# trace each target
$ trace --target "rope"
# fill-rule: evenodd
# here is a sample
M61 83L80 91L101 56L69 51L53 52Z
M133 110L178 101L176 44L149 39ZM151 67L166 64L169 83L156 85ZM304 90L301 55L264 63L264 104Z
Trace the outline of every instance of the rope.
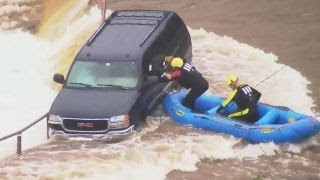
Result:
M255 85L254 87L257 87L258 86L273 76L284 69L284 68L288 66L284 65L282 67L275 71L265 78Z

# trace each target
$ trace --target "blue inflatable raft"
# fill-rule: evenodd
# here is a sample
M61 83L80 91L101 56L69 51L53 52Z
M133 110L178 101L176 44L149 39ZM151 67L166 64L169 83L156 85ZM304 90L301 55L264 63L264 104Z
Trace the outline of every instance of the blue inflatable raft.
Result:
M296 112L286 107L278 107L266 104L260 103L258 105L259 114L260 118L255 124L250 124L239 120L231 119L227 117L216 114L216 110L223 100L221 97L212 95L205 94L198 98L196 102L196 113L185 107L181 103L182 99L185 97L186 93L184 90L179 92L171 93L166 96L163 102L164 110L170 118L179 123L192 125L194 127L210 131L228 133L237 137L243 138L251 142L257 143L258 142L271 142L278 143L291 142L289 143L301 142L318 133L320 129L320 122L316 118ZM230 112L236 108L236 103L232 103L225 109Z

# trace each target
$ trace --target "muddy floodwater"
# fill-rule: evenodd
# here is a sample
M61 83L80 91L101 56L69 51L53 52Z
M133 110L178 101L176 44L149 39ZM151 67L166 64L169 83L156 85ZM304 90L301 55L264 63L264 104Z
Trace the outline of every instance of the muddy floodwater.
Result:
M160 105L158 111L146 119L145 123L130 136L119 142L110 143L80 138L76 139L46 139L46 123L41 122L22 135L23 154L15 157L16 139L12 138L0 143L0 179L153 179L157 180L240 179L320 179L320 134L315 136L302 143L294 144L282 144L266 143L252 144L227 134L209 132L178 124L162 113ZM210 83L209 93L225 96L229 90L223 81L228 74L237 74L242 82L257 86L262 95L261 101L270 104L289 107L296 111L314 116L319 116L319 62L320 13L318 9L320 1L312 0L293 2L289 0L278 2L245 0L239 1L181 0L177 1L163 0L139 0L135 1L123 0L108 1L106 15L117 9L163 9L176 11L184 20L190 32L193 45L193 63ZM0 130L1 137L20 129L47 112L60 87L52 82L52 77L55 72L66 73L76 53L100 24L101 12L96 6L90 7L87 0L18 0L8 1L0 0L0 45L1 53L0 64L1 70L0 107L4 124Z

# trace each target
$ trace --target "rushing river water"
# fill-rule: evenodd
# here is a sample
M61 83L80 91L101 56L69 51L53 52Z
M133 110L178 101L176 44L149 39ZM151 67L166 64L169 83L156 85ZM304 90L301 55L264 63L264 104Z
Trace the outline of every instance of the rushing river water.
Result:
M203 131L189 127L178 125L163 114L157 117L149 116L144 124L131 136L121 142L109 143L84 139L58 140L46 140L46 123L40 123L23 134L23 155L18 157L14 156L16 143L14 138L1 142L0 154L0 179L146 179L251 179L255 178L284 179L320 179L320 139L319 135L299 144L286 144L278 145L271 143L249 144L244 143L239 139L229 135ZM1 58L0 62L1 72L0 106L3 124L0 133L1 137L21 128L48 111L49 107L59 88L50 81L55 72L66 73L73 57L84 42L98 26L100 21L100 11L96 8L88 8L85 0L74 0L64 3L60 1L42 6L39 0L29 1L17 0L16 4L1 0L0 17L1 23L0 40ZM257 87L263 94L261 101L272 104L287 106L297 111L312 115L313 100L308 96L307 81L300 73L293 69L277 62L277 56L238 41L229 37L222 37L202 29L195 29L189 28L193 45L193 63L210 82L210 88L207 93L213 93L224 96L228 90L224 82L225 77L231 73L238 74L242 82L256 85L274 72L279 71ZM43 9L40 25L37 33L21 30L19 24L35 13L34 8ZM295 86L292 81L299 82L300 86ZM108 15L113 10L107 10Z

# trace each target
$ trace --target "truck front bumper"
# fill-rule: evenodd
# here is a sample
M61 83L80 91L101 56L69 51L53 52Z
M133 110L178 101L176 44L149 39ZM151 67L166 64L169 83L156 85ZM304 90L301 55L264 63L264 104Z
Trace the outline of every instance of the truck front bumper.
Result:
M74 138L88 138L96 140L107 141L121 140L122 139L130 135L134 130L134 125L132 125L128 127L128 128L120 130L111 130L104 134L96 134L92 133L88 134L84 133L68 133L60 130L52 129L54 128L49 128L49 133L48 131L49 137L58 138L62 137L67 139Z

